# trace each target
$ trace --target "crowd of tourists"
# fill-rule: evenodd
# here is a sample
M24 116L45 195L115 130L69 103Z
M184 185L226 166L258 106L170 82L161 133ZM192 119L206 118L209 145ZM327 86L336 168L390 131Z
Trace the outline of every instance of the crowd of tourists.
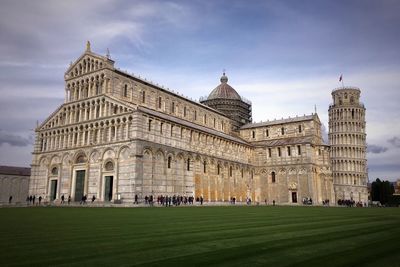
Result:
M194 204L194 197L190 196L189 197L185 196L177 195L169 196L165 195L158 195L156 199L157 205L169 207L169 206L192 205ZM144 198L144 204L152 206L156 203L155 202L153 195L147 196L147 194ZM202 206L203 202L203 198L201 197L196 199L196 201L200 202ZM139 204L138 197L136 194L134 204Z
M337 203L338 203L339 206L354 207L354 206L357 207L365 207L367 206L365 202L364 204L361 202L356 202L352 199L348 200L350 199L339 199Z
M43 200L42 196L37 197L34 195L30 195L29 197L28 195L26 199L27 205L41 205L42 203L42 198ZM10 198L12 198L11 195ZM11 204L11 201L10 202Z
M305 205L312 205L313 203L313 201L311 197L310 198L306 197L302 199L302 203Z
M141 202L146 205L153 206L156 202L158 206L167 206L165 207L174 206L189 205L193 205L195 201L203 205L204 200L202 196L194 198L193 196L187 196L175 195L171 196L165 195L158 195L155 201L153 195L147 196L147 194ZM352 207L367 207L366 203L356 202L352 199L340 199L336 202L339 206ZM28 206L41 205L43 200L42 195L38 197L34 195L31 195L26 197L26 202ZM71 195L66 198L62 194L60 204L71 203ZM304 205L313 205L313 199L306 197L301 200ZM83 195L79 203L81 204L86 204L87 199L87 195ZM133 204L139 204L139 196L135 195ZM330 202L328 199L322 201L323 206L329 206ZM231 197L229 202L234 205L236 202L236 197ZM246 198L246 204L250 206L252 202L251 198ZM91 199L92 204L97 199L94 195ZM9 204L13 203L12 202L12 196L9 197ZM275 206L275 200L272 201L273 205ZM265 204L268 204L265 198Z

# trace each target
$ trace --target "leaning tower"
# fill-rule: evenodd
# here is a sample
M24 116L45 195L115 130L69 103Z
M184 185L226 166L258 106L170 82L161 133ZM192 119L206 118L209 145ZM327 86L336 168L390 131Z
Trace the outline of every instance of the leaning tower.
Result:
M335 195L336 203L339 199L352 200L356 202L368 203L366 155L366 136L365 107L360 101L360 89L352 87L342 87L332 91L333 103L329 108L329 140L331 149L330 153L332 168Z

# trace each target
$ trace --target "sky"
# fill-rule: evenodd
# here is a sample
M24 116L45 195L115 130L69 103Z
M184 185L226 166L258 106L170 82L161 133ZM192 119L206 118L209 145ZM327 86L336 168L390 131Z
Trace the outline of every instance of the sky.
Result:
M400 178L400 58L400 0L314 0L214 1L150 1L88 0L84 1L22 0L0 0L0 165L27 166L31 163L35 128L38 122L43 122L64 100L64 72L85 50L87 39L91 42L92 51L105 55L108 48L117 67L163 85L194 99L208 95L218 84L224 68L229 79L229 83L242 96L252 101L253 121L257 122L313 113L315 108L326 130L328 125L328 106L332 102L331 91L341 86L338 76L343 75L344 85L360 87L362 101L366 107L369 181L379 178L393 181Z

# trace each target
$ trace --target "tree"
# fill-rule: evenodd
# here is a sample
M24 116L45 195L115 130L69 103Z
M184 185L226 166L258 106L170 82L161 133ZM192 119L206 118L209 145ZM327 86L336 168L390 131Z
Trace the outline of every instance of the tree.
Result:
M389 201L394 192L394 186L388 181L382 181L378 178L377 177L376 181L371 184L371 195L372 201L380 201L381 204L384 205Z

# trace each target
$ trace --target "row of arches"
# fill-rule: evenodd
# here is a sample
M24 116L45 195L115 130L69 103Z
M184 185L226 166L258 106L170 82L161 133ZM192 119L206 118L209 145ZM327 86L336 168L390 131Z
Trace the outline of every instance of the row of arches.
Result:
M331 161L332 163L332 170L336 172L340 171L347 172L353 172L366 173L366 165L365 160L336 160L336 159Z
M70 73L70 77L74 77L85 74L89 72L95 71L103 68L103 63L101 60L95 59L88 57L86 57L73 68Z
M104 73L99 75L94 76L84 79L78 81L74 81L67 83L66 90L66 101L75 101L106 93L110 90L110 78L105 77Z
M332 146L330 151L332 152L330 154L332 159L343 157L348 158L361 159L366 159L365 148L357 147L348 147L336 146Z
M349 120L355 120L364 121L365 119L365 112L364 108L336 108L330 110L330 120L334 121Z
M361 133L365 133L365 122L342 122L344 121L338 122L334 122L330 121L329 124L329 131L330 133L343 132L350 132Z
M236 197L238 201L244 201L247 196L251 194L250 189L255 189L252 187L253 171L249 166L197 154L168 151L146 147L143 152L143 179L153 182L143 190L150 193L151 191L154 195L173 194L203 196L205 201L229 201L231 197Z
M57 114L53 115L53 117L45 126L46 129L50 129L56 127L82 122L109 116L114 115L119 115L128 112L128 108L114 102L106 100L105 98L99 99L97 99L80 103L67 105Z
M90 123L86 123L75 127L70 127L47 131L40 134L38 151L44 152L61 149L92 145L126 140L130 137L132 121L132 116L119 116L112 119Z
M223 138L217 135L212 133L191 128L155 117L148 117L144 114L144 119L147 120L147 124L145 128L148 140L158 143L170 145L179 148L187 149L188 148L207 154L218 156L223 156L233 160L238 160L246 162L249 162L249 158L252 150L249 146L244 145L227 138Z
M365 186L367 183L365 174L355 174L339 173L335 173L334 171L333 176L334 180L334 184L339 185L348 185Z
M366 138L365 134L339 134L331 133L329 136L329 140L332 147L336 145L350 145L365 146L366 142Z

